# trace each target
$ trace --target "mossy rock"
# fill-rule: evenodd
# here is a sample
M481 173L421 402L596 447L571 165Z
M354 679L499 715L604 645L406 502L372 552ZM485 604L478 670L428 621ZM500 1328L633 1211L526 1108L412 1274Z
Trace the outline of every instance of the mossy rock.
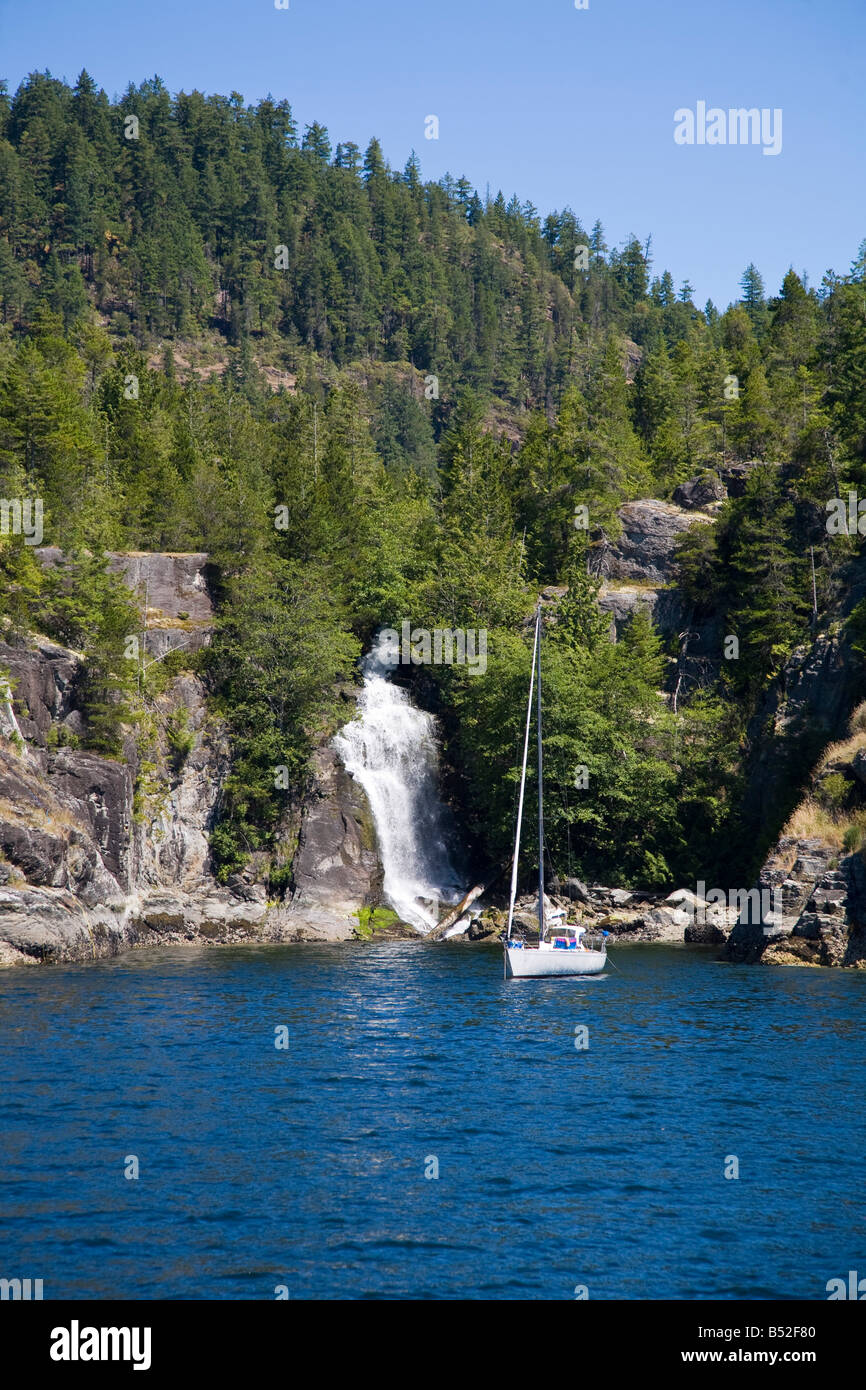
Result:
M356 815L359 828L362 849L373 853L377 852L378 846L373 815L367 805L357 811Z
M353 915L359 924L354 928L354 935L358 940L387 939L410 939L418 937L418 933L408 924L404 923L392 909L385 907L363 906Z

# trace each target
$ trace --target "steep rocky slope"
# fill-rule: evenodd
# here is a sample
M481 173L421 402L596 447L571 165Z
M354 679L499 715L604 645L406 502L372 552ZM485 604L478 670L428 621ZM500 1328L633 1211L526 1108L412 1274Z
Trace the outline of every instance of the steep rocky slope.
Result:
M717 671L723 638L718 621L712 619L696 621L690 603L676 585L676 549L681 536L694 525L712 525L714 502L704 510L646 498L621 506L618 515L622 530L620 536L612 541L605 539L593 546L590 567L601 580L599 607L611 616L611 636L615 640L638 608L646 611L663 637L675 639L680 658L671 666L670 685L673 690L681 673L701 682ZM693 480L697 496L707 497L700 480ZM718 479L709 490L725 492Z
M130 736L121 762L73 746L83 726L76 699L82 664L78 654L38 636L25 643L0 642L0 669L9 673L11 701L0 698L0 963L93 958L159 940L338 939L352 935L359 906L377 902L381 876L370 815L362 793L325 749L318 757L309 796L293 810L287 830L296 846L293 892L287 904L268 904L264 884L255 881L255 866L221 886L213 876L207 839L230 758L224 731L209 712L203 683L190 673L177 677L157 700L154 715L156 739L146 777L142 777L142 756ZM181 643L195 647L209 640L213 617L204 574L207 556L136 556L113 558L116 567L148 592L148 650L157 657ZM192 736L192 749L177 771L164 734L171 716L182 709Z
M809 780L806 793L775 842L760 871L757 886L774 895L772 909L753 922L741 921L730 935L726 950L730 959L771 964L801 964L866 968L866 863L862 849L866 843L866 706L860 706L851 718L849 738L827 749Z

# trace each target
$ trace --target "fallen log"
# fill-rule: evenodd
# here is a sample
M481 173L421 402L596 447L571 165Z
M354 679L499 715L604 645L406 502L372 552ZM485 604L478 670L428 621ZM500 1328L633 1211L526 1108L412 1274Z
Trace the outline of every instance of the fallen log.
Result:
M427 940L441 940L444 934L463 914L473 902L496 883L502 872L502 865L487 882L471 888L457 905L446 914L427 934Z
M440 922L427 933L427 939L434 940L440 939L444 933L451 926L462 916L464 912L485 890L484 884L473 887L462 899L458 905L448 912Z

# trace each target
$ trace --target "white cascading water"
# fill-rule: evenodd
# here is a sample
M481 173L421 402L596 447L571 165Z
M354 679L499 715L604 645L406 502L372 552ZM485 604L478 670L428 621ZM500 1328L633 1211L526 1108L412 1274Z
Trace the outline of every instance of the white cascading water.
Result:
M383 894L401 918L424 933L437 923L439 902L458 902L462 888L449 851L449 814L438 797L438 750L433 716L413 706L408 693L387 679L391 668L379 638L362 663L363 687L358 704L358 717L343 727L332 741L347 770L365 790L374 819L384 873Z

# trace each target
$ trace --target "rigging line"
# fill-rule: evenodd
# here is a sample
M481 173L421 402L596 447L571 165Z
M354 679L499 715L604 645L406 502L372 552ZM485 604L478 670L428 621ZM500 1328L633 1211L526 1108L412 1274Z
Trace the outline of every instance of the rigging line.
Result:
M536 621L528 705L524 741L524 746L517 821L510 888L508 918L506 932L506 940L510 939L512 927L517 886L519 851L529 743L532 712L532 700L535 675L536 657L538 647L541 609L539 604L536 615Z
M512 802L511 823L514 823L518 805L520 792L520 778L519 775L514 784L512 796ZM516 765L520 766L522 734L518 733L514 749L514 760Z
M570 816L570 808L568 802L567 783L562 781L561 775L557 773L554 784L562 796L565 808L565 818L567 845L567 856L569 868L569 876L571 876ZM545 838L545 851L555 876L559 878L558 865L554 861L548 837ZM547 783L550 785L550 778Z
M547 862L549 867L551 880L559 881L559 873L556 865L550 852L545 844L545 851Z
M571 834L571 822L570 809L568 799L568 787L567 780L564 782L560 781L559 785L563 794L563 799L565 807L566 843L567 852L568 874L569 879L573 876L572 869Z
M539 879L538 919L539 923L539 944L545 940L544 884L544 866L543 862L544 848L543 774L542 682L541 655L541 636L542 608L539 600L537 616L537 735L538 803Z

